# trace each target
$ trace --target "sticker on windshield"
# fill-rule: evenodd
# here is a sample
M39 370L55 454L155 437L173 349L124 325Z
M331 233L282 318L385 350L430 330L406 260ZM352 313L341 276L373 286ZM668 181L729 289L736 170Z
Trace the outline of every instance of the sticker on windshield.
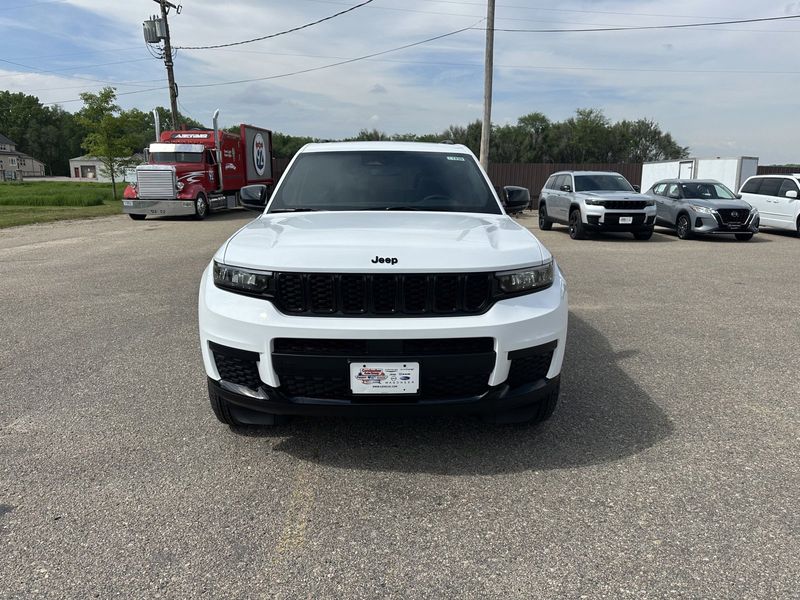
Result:
M465 158L460 156L449 156L449 154L446 158L451 161L465 161Z

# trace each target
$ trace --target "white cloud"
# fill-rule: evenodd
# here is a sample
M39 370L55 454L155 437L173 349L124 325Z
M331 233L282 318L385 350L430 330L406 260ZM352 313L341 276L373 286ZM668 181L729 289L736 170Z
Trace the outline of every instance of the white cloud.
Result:
M611 119L650 117L698 154L718 155L736 153L761 156L763 162L797 162L796 143L787 124L797 122L794 99L798 97L798 69L790 49L800 22L789 21L712 28L637 32L565 34L497 32L495 53L494 120L502 124L528 112L541 111L553 119L564 119L582 107L601 107ZM267 77L312 68L413 42L470 25L483 15L482 6L417 0L385 0L323 24L274 39L223 50L179 51L175 65L182 107L202 122L219 106L226 125L245 120L285 132L331 138L351 135L380 115L380 128L388 132L430 132L473 120L481 116L483 31L471 31L379 58L288 77L221 87L194 88L190 85ZM677 0L668 4L651 0L618 0L587 3L571 0L546 8L526 8L523 1L498 6L497 28L535 28L614 25L629 26L800 13L800 2L766 0L756 4L743 0ZM343 8L344 4L306 1L194 0L170 20L174 43L179 46L219 43L271 33L319 18ZM64 22L58 31L43 31L43 54L56 49L72 26L90 17L100 20L90 45L108 48L141 46L141 22L154 9L144 2L117 2L110 12L106 0L69 0L76 23ZM35 90L43 101L61 100L100 86L59 74L18 75L2 77L0 86L20 91ZM80 73L82 77L113 81L163 79L163 66L154 61ZM120 103L145 109L167 102L166 89L120 96ZM19 27L35 27L34 9L16 15ZM140 88L119 86L119 92L137 91L160 83L142 83ZM148 56L143 51L120 53L119 58ZM87 64L97 56L72 59L71 64Z

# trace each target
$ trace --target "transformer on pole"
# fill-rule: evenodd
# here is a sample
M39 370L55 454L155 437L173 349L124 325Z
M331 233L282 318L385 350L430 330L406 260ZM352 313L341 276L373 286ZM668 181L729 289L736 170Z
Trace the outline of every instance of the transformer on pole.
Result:
M167 71L170 99L172 129L177 131L177 103L178 89L174 79L173 66L174 55L171 44L168 20L167 16L170 9L175 9L176 14L180 14L182 6L173 4L166 0L153 0L161 7L161 17L153 16L148 20L143 22L143 29L144 39L152 54L158 58L163 59ZM155 50L150 46L156 46Z

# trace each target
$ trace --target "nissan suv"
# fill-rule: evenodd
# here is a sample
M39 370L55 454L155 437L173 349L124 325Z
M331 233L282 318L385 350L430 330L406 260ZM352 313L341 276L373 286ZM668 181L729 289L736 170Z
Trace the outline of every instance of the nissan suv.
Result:
M287 415L430 415L448 413L475 413L492 422L542 421L552 414L558 398L568 316L566 283L550 252L530 232L505 213L489 179L470 150L460 145L386 142L308 144L297 153L272 193L265 185L249 186L241 191L241 204L264 212L229 238L219 249L202 275L199 294L199 325L202 354L212 411L227 425L274 424Z
M638 240L648 240L652 236L656 215L655 199L641 194L620 173L599 171L561 171L550 176L539 195L539 228L548 231L555 222L567 225L571 239L584 239L589 232L598 231L629 232Z

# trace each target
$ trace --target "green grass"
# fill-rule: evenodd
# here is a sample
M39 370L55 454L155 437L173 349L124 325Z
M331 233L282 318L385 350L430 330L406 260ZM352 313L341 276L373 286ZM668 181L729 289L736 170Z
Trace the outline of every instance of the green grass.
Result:
M2 182L0 186L0 228L21 225L69 219L80 219L121 213L121 202L111 200L111 184L101 183L63 182ZM118 194L122 193L125 184L117 185Z

